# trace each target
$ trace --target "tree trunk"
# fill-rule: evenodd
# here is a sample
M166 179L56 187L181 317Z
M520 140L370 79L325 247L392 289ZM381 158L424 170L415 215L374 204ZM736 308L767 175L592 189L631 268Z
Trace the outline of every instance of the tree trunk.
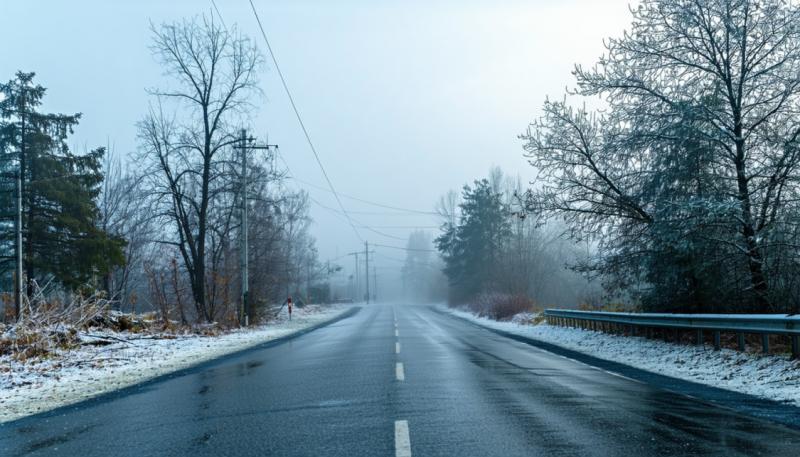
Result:
M764 312L769 311L771 307L767 297L768 286L763 269L763 258L756 239L756 232L754 228L748 180L747 181L744 153L744 141L741 137L741 129L737 124L736 159L735 164L738 189L738 197L740 201L742 216L742 223L741 232L744 238L747 251L746 255L750 274L751 286L755 294L755 311Z

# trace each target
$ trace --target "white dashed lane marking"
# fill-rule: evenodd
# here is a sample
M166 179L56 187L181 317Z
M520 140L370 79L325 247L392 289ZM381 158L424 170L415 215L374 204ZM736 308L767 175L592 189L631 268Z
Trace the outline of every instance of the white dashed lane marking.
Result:
M403 364L399 362L397 363L396 364L396 377L398 381L403 381L405 380L404 369Z
M395 457L411 457L410 438L409 436L408 421L404 420L395 421Z

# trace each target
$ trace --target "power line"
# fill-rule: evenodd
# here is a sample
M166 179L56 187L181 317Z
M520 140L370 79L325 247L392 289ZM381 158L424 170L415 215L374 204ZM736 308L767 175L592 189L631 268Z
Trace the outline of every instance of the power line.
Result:
M225 22L214 0L211 0L213 7L216 12L222 23L224 28L227 30L227 27Z
M340 193L341 196L347 198L367 204L388 209L405 212L435 216L439 216L437 212L405 208L379 203L350 195L342 193ZM290 178L303 184L325 191L329 191L325 188L303 180L294 176L290 176Z
M308 144L323 175L331 191L334 195L340 208L347 219L356 236L360 241L364 241L346 210L324 167L317 151L303 122L298 109L292 96L267 37L259 16L252 0L249 0L249 2L270 55L285 91Z
M401 241L406 241L406 239L381 232L355 219L349 218L344 221L349 223L356 222L359 227L366 229L372 232L385 237L395 239ZM309 195L308 198L315 204L340 216L346 214L341 211L323 204ZM288 164L278 151L278 157L290 173L292 173Z
M347 218L346 222L351 223L356 222L358 226L381 236L402 241L406 241L406 238L399 237L382 232L359 221L351 218L347 213L328 206L323 204L309 195L308 197L313 203L338 215L343 215ZM291 173L290 167L281 154L278 151L278 157L290 173Z
M414 225L372 225L371 228L384 229L439 229L442 227L438 226Z
M396 246L377 244L373 243L372 247L379 247L388 248L407 251L420 252L438 252L437 250L433 249L422 249L408 248Z
M387 205L370 201L342 193L339 193L340 196L384 208L426 215L440 216L438 213L404 208ZM278 157L289 173L287 177L305 185L328 192L331 192L328 189L303 180L295 176L288 164L280 152L278 152ZM358 211L349 211L350 214L377 215L399 215L396 213L374 212ZM412 225L408 226L387 226L382 228L440 228L437 226L419 226ZM371 226L374 228L377 226Z
M406 238L399 237L392 235L384 233L362 223L357 220L353 219L351 220L359 224L358 226L372 232L385 237L402 241L406 241ZM342 215L341 211L335 209L325 205L320 202L309 195L309 198L312 202L321 207L337 214Z

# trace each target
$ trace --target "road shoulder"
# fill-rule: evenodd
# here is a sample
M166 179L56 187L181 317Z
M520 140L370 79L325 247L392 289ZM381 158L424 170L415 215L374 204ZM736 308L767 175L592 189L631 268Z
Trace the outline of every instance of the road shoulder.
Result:
M800 430L800 407L747 394L670 376L650 371L617 361L605 359L547 341L535 338L494 326L492 322L483 323L483 319L469 318L441 307L434 307L435 311L521 343L612 373L619 375L669 391L745 414L785 425Z
M191 335L179 338L144 340L132 344L120 342L118 347L104 347L88 354L74 354L78 357L88 357L92 363L77 363L73 360L67 363L63 360L42 362L34 371L28 370L21 373L12 371L0 375L4 378L0 392L0 424L74 405L89 400L102 401L103 397L125 394L127 390L196 370L219 359L282 343L351 316L361 309L353 306L334 306L304 313L295 313L293 320L246 330L238 330L215 336ZM103 354L105 363L95 364L98 354Z

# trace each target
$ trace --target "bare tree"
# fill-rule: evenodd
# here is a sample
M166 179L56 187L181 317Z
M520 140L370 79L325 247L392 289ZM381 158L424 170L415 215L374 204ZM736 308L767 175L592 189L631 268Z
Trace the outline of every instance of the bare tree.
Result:
M198 318L211 322L215 316L207 284L214 272L208 271L213 230L209 220L216 216L217 221L230 219L222 207L231 200L224 195L233 192L229 171L230 147L237 140L234 125L247 112L249 96L257 91L256 70L263 58L249 39L238 34L235 28L224 28L205 17L152 27L153 39L152 50L169 76L176 82L175 87L163 90L151 90L158 101L139 125L142 156L153 203L158 209L158 214L172 226L173 232L158 241L173 245L179 250L189 280ZM166 103L174 104L172 114L165 114ZM222 249L225 244L216 238L215 249Z
M104 178L102 191L99 197L98 206L100 211L98 224L106 232L127 241L124 248L125 263L109 271L103 278L103 287L108 297L121 307L128 306L134 292L146 288L146 279L143 275L143 262L148 253L149 245L153 235L152 230L151 215L147 212L146 203L142 189L142 176L124 169L119 157L113 149L109 148L104 160L103 167Z

